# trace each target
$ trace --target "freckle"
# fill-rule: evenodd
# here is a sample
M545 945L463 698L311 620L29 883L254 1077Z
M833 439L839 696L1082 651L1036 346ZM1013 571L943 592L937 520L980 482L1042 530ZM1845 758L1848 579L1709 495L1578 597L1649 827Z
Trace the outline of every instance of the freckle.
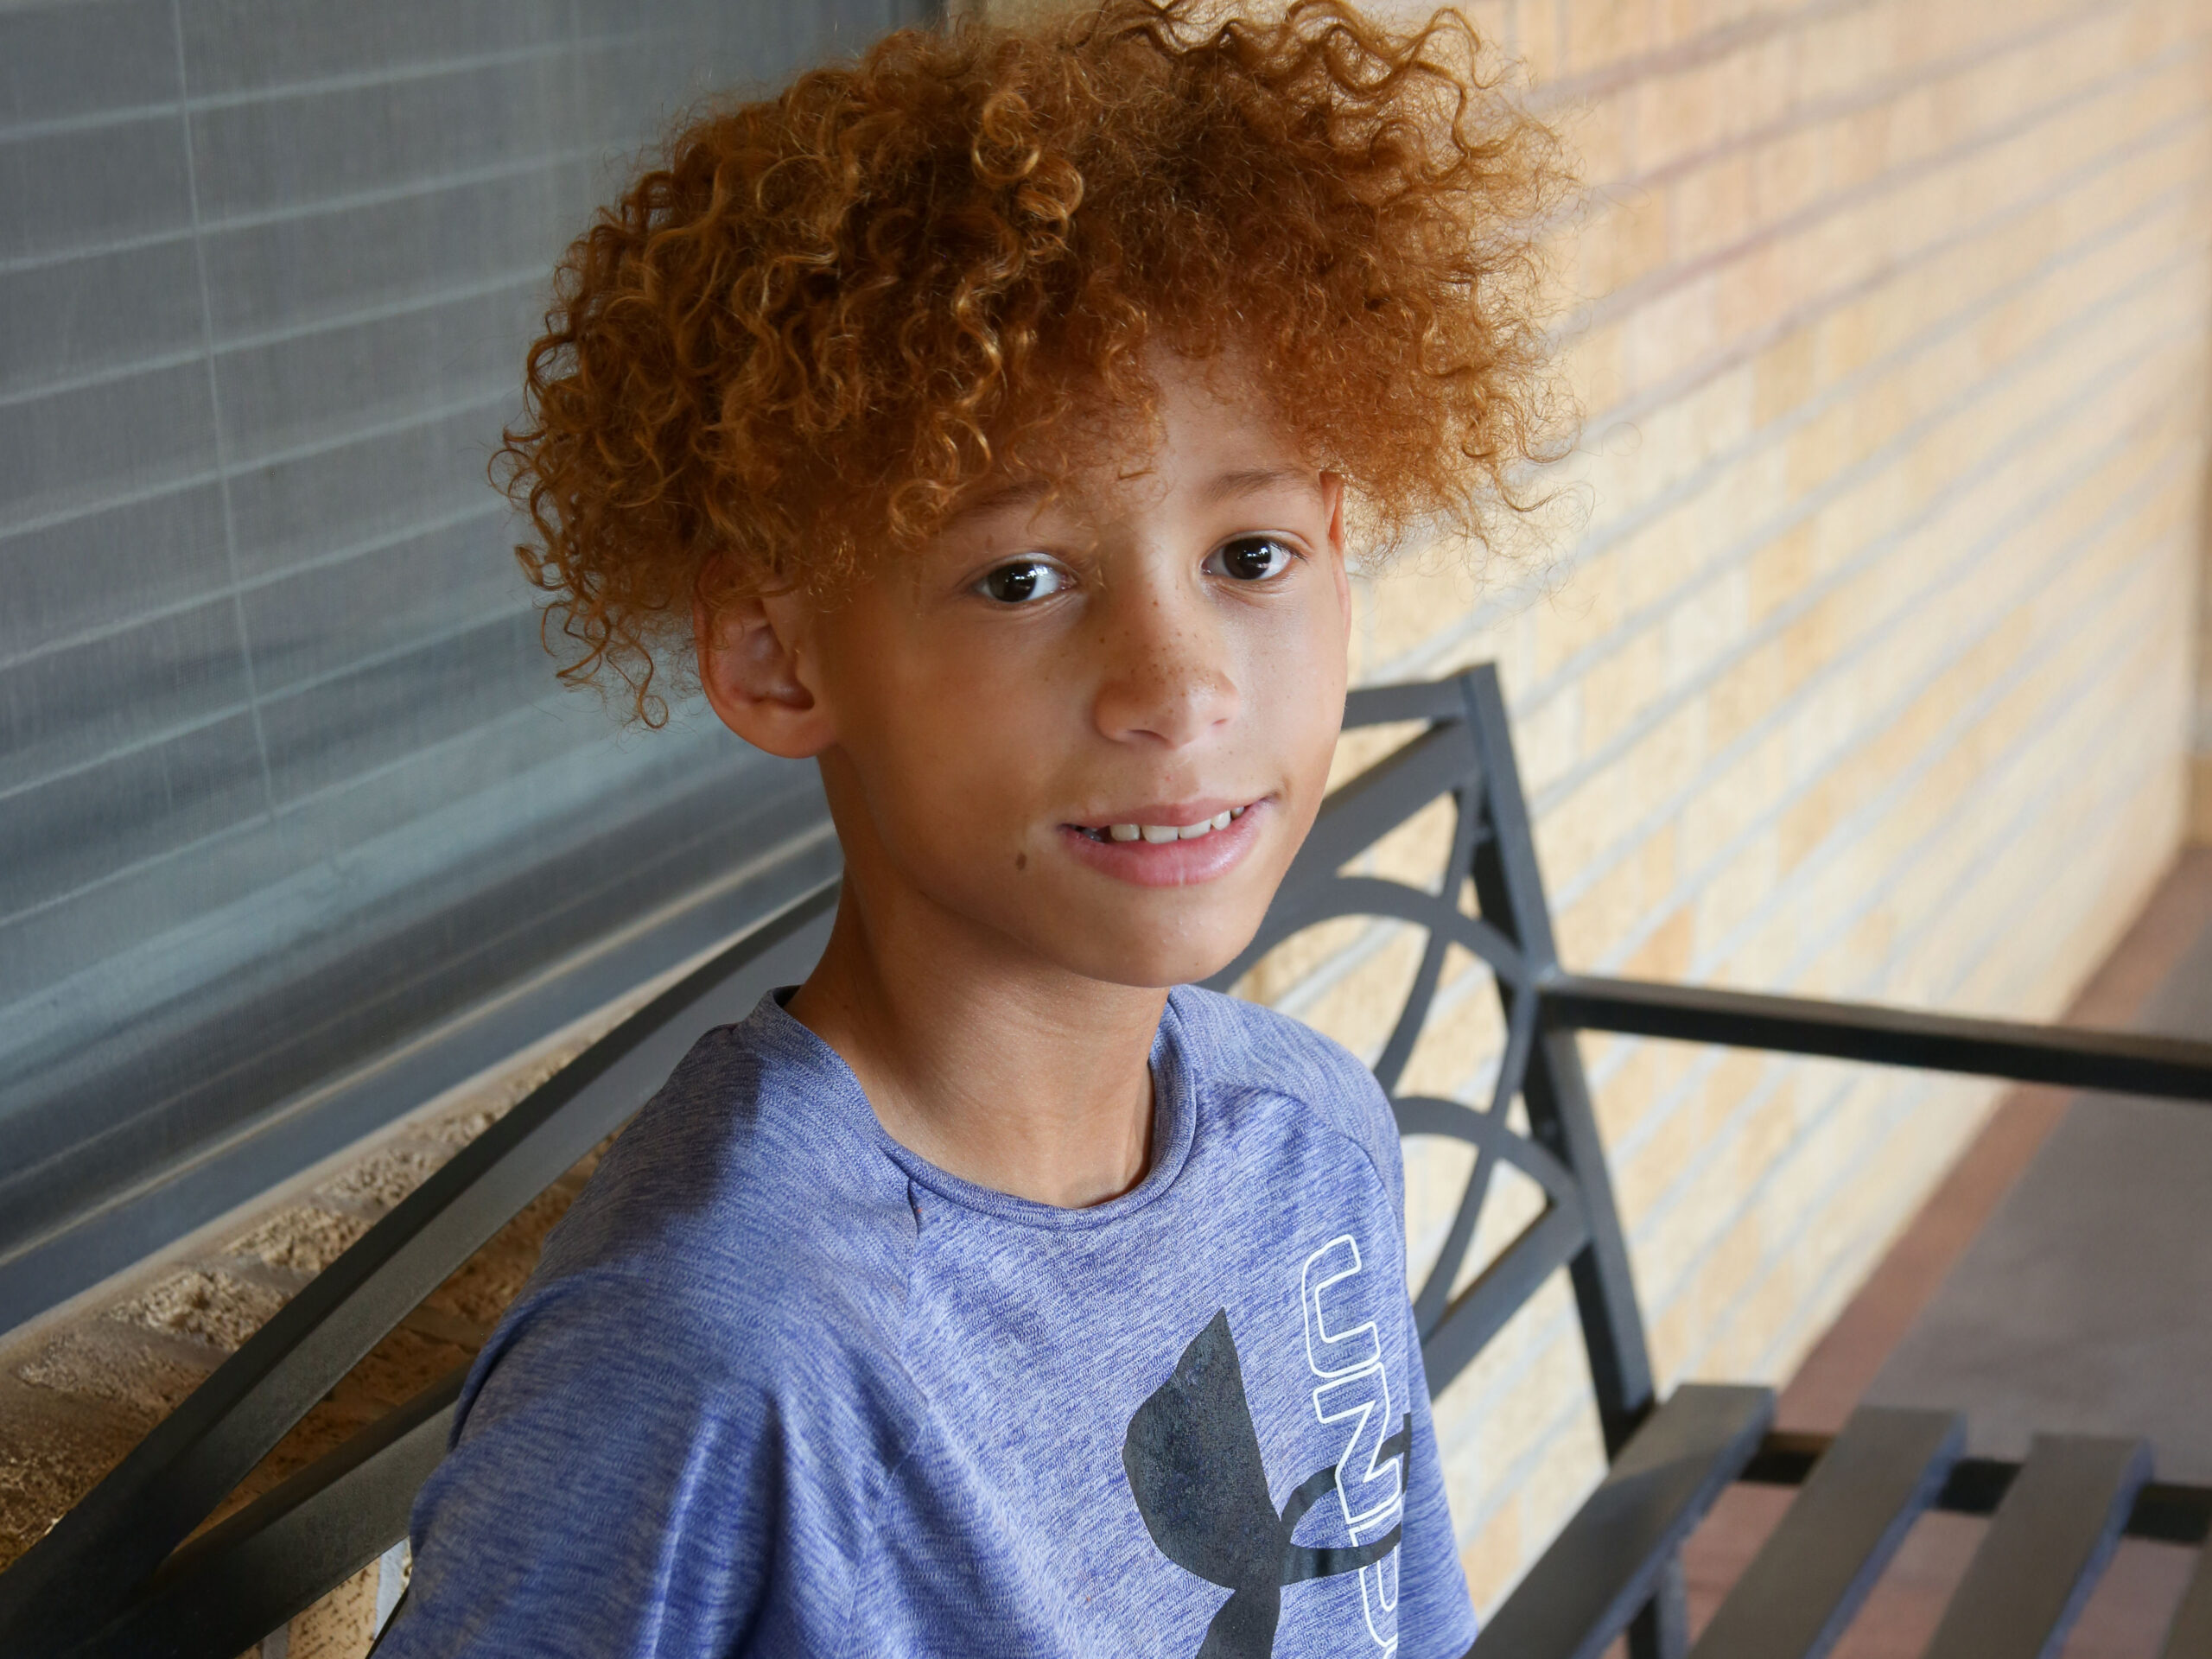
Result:
M1026 870L1027 865L1027 855L1025 852L1016 854L1015 867L1018 871Z

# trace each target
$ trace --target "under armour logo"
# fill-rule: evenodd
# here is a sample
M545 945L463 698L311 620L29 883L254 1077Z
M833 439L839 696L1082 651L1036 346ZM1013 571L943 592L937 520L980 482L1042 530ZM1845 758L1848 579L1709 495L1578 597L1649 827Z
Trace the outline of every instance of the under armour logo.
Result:
M1402 1526L1354 1548L1319 1548L1295 1544L1292 1535L1308 1509L1337 1485L1338 1468L1325 1465L1301 1483L1278 1515L1269 1495L1264 1464L1242 1380L1241 1363L1224 1308L1187 1346L1171 1376L1141 1405L1130 1421L1122 1452L1125 1469L1147 1531L1165 1557L1195 1575L1233 1592L1210 1624L1195 1659L1268 1659L1272 1653L1284 1586L1355 1572L1380 1560L1399 1544ZM1402 1457L1410 1446L1410 1417L1382 1451Z

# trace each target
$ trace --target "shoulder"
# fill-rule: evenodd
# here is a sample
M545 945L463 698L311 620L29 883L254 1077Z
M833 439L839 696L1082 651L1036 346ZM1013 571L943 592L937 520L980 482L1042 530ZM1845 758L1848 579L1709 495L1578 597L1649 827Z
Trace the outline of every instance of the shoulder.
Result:
M1398 1206L1402 1209L1402 1157L1395 1122L1387 1097L1367 1065L1340 1044L1294 1019L1271 1008L1195 987L1180 987L1170 995L1170 1014L1177 1022L1179 1044L1190 1057L1200 1091L1237 1090L1272 1094L1304 1106L1325 1125L1354 1141L1373 1164Z
M1295 1019L1265 1006L1187 985L1171 993L1169 1007L1192 1052L1205 1060L1207 1071L1308 1100L1325 1111L1338 1105L1382 1106L1382 1095L1368 1067L1342 1045Z
M896 1352L915 1229L904 1174L879 1150L867 1101L842 1063L786 1016L766 1005L749 1020L706 1033L607 1150L576 1202L548 1238L537 1272L519 1300L582 1316L651 1326L671 1340L702 1343L773 1365L779 1349L816 1351L830 1331L876 1352Z

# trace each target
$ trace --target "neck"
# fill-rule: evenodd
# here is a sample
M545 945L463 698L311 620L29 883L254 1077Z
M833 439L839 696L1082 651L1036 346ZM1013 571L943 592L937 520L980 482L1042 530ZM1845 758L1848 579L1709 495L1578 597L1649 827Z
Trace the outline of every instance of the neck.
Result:
M963 925L917 893L877 891L849 868L831 937L822 959L787 1007L849 1065L888 1134L939 1167L980 1185L1048 1205L1073 1208L1103 1202L1137 1185L1149 1165L1154 1100L1147 1059L1166 1000L1164 989L1103 983L1029 958L1001 938Z

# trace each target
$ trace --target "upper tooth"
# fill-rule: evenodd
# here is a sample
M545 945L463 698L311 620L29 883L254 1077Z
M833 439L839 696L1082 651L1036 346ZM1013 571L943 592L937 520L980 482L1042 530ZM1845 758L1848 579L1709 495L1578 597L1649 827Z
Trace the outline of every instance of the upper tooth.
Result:
M1192 824L1180 826L1152 824L1117 823L1107 826L1106 833L1114 842L1128 842L1141 839L1148 844L1163 844L1197 838L1225 828L1243 812L1242 808L1231 808Z

